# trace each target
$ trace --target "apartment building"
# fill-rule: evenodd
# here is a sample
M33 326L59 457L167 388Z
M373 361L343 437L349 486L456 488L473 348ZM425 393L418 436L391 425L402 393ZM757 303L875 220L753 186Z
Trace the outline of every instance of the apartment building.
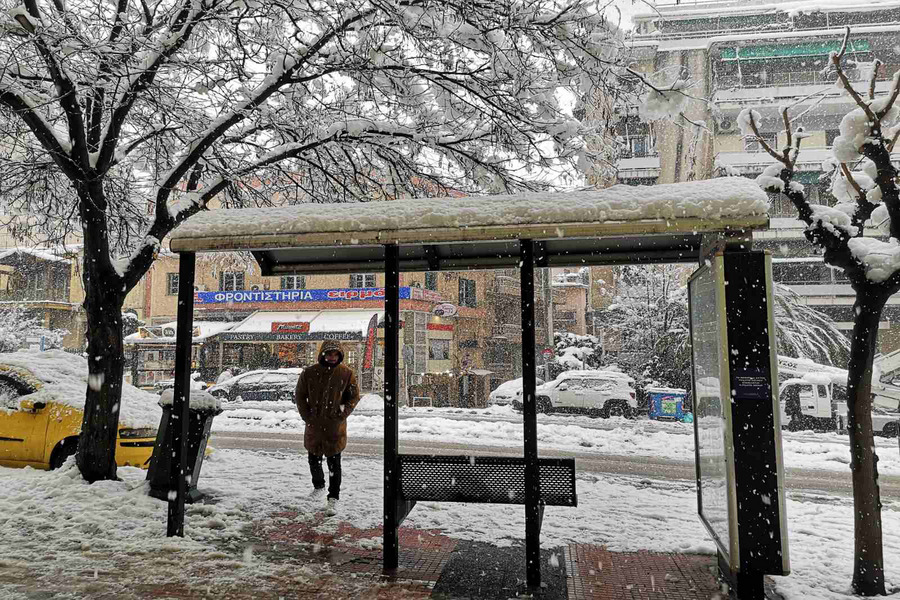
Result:
M85 329L84 313L81 309L83 293L76 263L72 257L46 250L14 248L0 248L0 310L22 309L30 318L37 318L42 327L53 330L64 330L68 333L63 339L64 347L79 347L83 344Z
M797 165L796 180L804 184L813 203L834 204L826 181L821 180L823 160L830 156L841 118L855 106L852 100L835 86L836 74L826 68L830 52L840 49L847 26L852 30L846 53L849 79L862 89L870 79L877 58L884 63L875 71L875 95L887 94L893 73L900 69L897 38L900 31L900 1L825 3L818 7L809 2L696 0L692 1L657 2L651 11L635 16L630 45L633 69L647 74L660 73L690 77L695 83L689 93L708 102L692 102L686 114L692 121L705 123L706 128L642 122L635 106L628 111L616 130L622 150L618 178L621 183L642 184L667 183L712 177L719 170L755 178L773 160L755 141L741 136L735 120L742 109L752 107L762 114L761 133L773 145L780 146L786 142L780 112L783 106L798 105L792 112L811 136L803 142ZM771 230L754 234L756 247L773 251L775 279L795 289L807 302L831 316L843 330L851 328L853 293L840 271L830 269L803 236L803 224L795 218L796 212L781 195L772 195ZM882 352L900 348L900 299L894 298L885 308L879 341Z

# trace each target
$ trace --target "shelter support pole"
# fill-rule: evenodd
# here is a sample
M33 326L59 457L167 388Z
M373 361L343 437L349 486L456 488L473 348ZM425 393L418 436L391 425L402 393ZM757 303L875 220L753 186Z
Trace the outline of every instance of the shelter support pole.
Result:
M399 554L398 528L402 517L399 510L400 498L400 476L398 460L399 447L398 406L399 324L400 320L399 301L399 247L395 245L385 245L385 308L384 359L384 491L383 534L383 569L386 571L398 568Z
M180 253L179 266L179 281L176 332L176 350L173 406L170 415L169 427L172 432L172 446L173 458L170 463L167 532L167 536L184 536L185 499L187 488L188 428L189 424L190 384L195 269L195 252Z
M522 345L523 400L524 449L525 471L526 577L528 586L539 587L541 582L540 561L540 532L543 508L539 504L540 497L536 418L535 312L534 265L534 240L520 240L520 278Z

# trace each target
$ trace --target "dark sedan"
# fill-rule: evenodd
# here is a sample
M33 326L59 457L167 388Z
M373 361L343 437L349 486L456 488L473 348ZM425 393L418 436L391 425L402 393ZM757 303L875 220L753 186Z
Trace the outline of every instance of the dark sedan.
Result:
M212 395L228 401L290 401L294 400L294 393L298 379L302 369L298 368L285 368L287 369L251 371L231 378L210 387L207 391Z

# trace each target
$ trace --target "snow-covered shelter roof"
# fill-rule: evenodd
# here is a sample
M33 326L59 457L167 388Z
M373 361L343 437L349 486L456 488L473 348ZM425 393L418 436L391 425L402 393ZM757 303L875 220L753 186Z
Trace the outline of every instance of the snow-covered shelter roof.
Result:
M651 186L617 185L607 189L422 200L418 199L346 204L307 204L270 208L204 211L190 218L171 235L170 248L176 252L252 250L265 276L291 272L322 273L370 272L384 269L384 244L400 245L400 270L409 271L512 267L519 264L519 239L535 240L537 266L554 266L632 262L696 262L704 234L718 233L749 238L751 230L767 227L768 198L751 179L734 177L701 181Z

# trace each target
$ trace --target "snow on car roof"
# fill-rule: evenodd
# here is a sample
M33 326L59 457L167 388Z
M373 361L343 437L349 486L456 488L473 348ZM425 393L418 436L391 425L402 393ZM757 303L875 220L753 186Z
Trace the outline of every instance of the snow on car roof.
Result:
M634 379L625 373L619 371L597 370L579 370L577 371L567 371L560 374L557 378L558 379L581 378L590 377L613 378L625 380L629 382L634 382Z
M615 185L609 188L562 192L533 192L508 195L476 196L459 198L409 199L381 202L329 204L325 210L321 204L305 204L277 207L240 209L220 209L204 211L189 218L171 234L171 248L176 251L268 247L273 247L273 236L277 236L280 247L325 244L320 241L313 244L297 236L316 234L359 234L360 243L372 243L371 234L394 232L413 234L418 230L450 229L460 231L476 228L515 226L545 226L547 237L554 237L556 224L596 224L660 220L699 219L714 221L766 215L768 208L767 196L750 180L739 176L708 180L650 186ZM291 240L289 244L281 244L279 240Z
M88 383L88 369L87 360L79 355L56 350L42 352L34 351L24 351L12 353L0 353L0 367L7 365L29 372L42 383L42 388L33 394L27 395L29 399L48 403L55 402L83 411ZM157 405L159 397L123 382L122 400L119 417L120 426L140 428L147 427L157 428L161 417L161 408Z
M210 388L217 387L228 387L238 381L248 376L272 373L283 373L300 375L304 369L301 367L284 367L286 368L274 369L262 369L249 371L236 375L217 383L213 384Z

